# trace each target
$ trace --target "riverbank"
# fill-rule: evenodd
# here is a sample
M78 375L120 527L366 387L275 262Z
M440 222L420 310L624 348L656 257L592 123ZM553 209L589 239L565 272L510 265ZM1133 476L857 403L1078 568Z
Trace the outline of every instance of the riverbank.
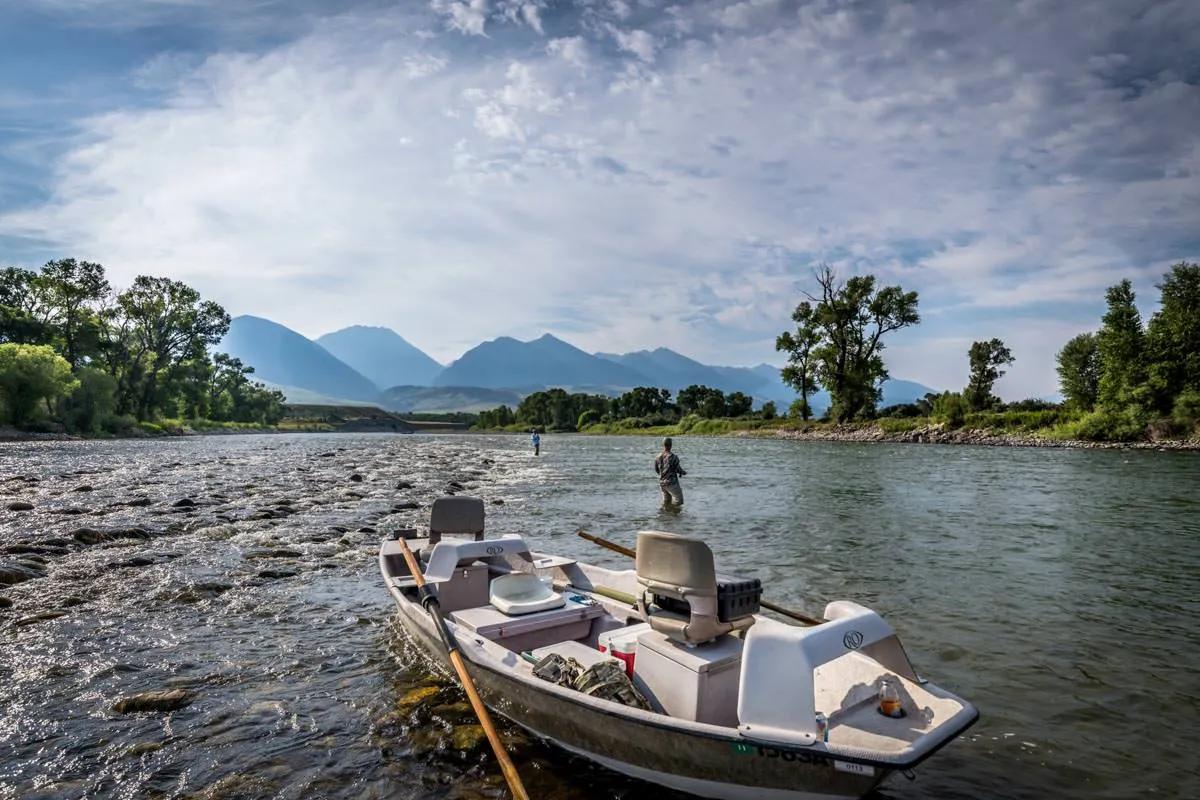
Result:
M877 424L841 425L803 429L781 428L735 431L728 435L759 438L775 438L804 441L884 442L893 443L944 444L1010 447L1108 449L1200 450L1200 439L1165 439L1154 441L1126 442L1094 441L1078 439L1058 439L1035 435L971 428L952 429L940 424L933 424L906 431L888 431Z
M867 422L843 423L781 419L708 419L686 418L675 424L643 427L637 427L625 421L592 425L580 432L587 435L637 435L661 437L698 436L725 436L786 439L791 440L975 445L1014 447L1109 449L1200 450L1200 435L1181 437L1155 435L1139 441L1117 441L1081 438L1074 434L1075 427L1069 424L1038 424L1046 421L1035 417L1026 418L1023 425L1020 417L996 414L996 425L967 425L956 427L926 418L885 418Z

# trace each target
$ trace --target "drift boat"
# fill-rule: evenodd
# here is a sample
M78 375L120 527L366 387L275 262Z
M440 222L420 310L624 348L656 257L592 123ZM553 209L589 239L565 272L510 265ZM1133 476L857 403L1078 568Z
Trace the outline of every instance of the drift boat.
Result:
M807 800L862 797L894 772L910 770L968 728L979 716L973 705L917 676L894 630L876 612L850 601L829 602L819 625L792 625L759 613L760 582L717 575L709 547L697 539L649 530L638 534L635 569L615 570L532 551L521 536L484 537L484 505L480 499L456 496L434 501L428 534L400 530L381 543L378 563L405 630L435 661L448 662L435 622L421 605L416 582L404 559L401 538L414 552L485 704L538 737L627 776L703 797L733 800ZM553 655L587 666L609 657L598 646L618 639L633 643L631 683L650 704L651 711L589 694L535 676L533 664ZM881 692L886 697L892 716L882 714Z

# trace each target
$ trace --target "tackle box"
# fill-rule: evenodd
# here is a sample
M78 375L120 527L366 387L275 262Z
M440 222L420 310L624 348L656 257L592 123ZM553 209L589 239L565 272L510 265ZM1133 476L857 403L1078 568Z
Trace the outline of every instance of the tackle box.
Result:
M724 622L759 613L762 591L761 579L749 579L717 574L717 590L718 619ZM654 594L654 603L665 610L686 615L690 614L690 607L686 601Z

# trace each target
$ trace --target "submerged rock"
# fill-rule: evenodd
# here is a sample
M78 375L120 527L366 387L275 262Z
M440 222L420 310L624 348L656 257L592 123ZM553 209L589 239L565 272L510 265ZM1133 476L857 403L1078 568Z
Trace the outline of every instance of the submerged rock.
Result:
M297 571L285 569L264 569L257 572L258 577L266 579L280 579L294 577L299 574Z
M44 576L44 570L37 565L33 565L29 562L18 563L12 562L0 562L0 586L13 585Z
M192 499L188 498L182 498L177 500L170 505L174 508L193 508L196 506L196 502Z
M357 473L354 473L349 476L349 481L358 483L363 481L364 479L362 475Z
M413 484L409 481L401 480L396 484L395 488L398 490L405 490L413 488Z
M164 745L160 742L138 742L131 745L126 749L124 755L128 757L137 757L142 755L160 750Z
M0 609L4 609L11 608L14 602L9 598L4 596L0 596Z
M196 696L194 692L183 689L171 689L145 692L120 699L113 706L113 710L117 713L161 712L176 710L185 707L193 702Z
M453 749L463 752L469 752L478 748L487 737L481 725L473 724L455 726L452 731L450 744Z
M398 709L406 712L411 710L416 706L436 695L441 691L441 687L437 686L420 686L410 690L397 701L397 705Z
M44 611L18 619L13 623L14 627L21 627L31 625L43 621L53 620L67 615L67 611Z
M146 507L152 505L153 501L149 497L140 496L125 502L124 505L131 507Z
M34 510L34 505L31 503L26 501L15 501L7 504L7 510L19 512Z
M72 491L77 492L90 492L94 490L92 486L87 484L83 484L74 488Z

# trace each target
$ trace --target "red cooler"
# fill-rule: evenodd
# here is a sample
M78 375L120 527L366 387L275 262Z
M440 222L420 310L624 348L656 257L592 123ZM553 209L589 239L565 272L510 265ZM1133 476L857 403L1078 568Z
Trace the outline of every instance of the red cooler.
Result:
M602 633L598 637L598 648L600 652L607 653L623 662L628 676L633 677L638 635L651 630L648 624L642 623Z

